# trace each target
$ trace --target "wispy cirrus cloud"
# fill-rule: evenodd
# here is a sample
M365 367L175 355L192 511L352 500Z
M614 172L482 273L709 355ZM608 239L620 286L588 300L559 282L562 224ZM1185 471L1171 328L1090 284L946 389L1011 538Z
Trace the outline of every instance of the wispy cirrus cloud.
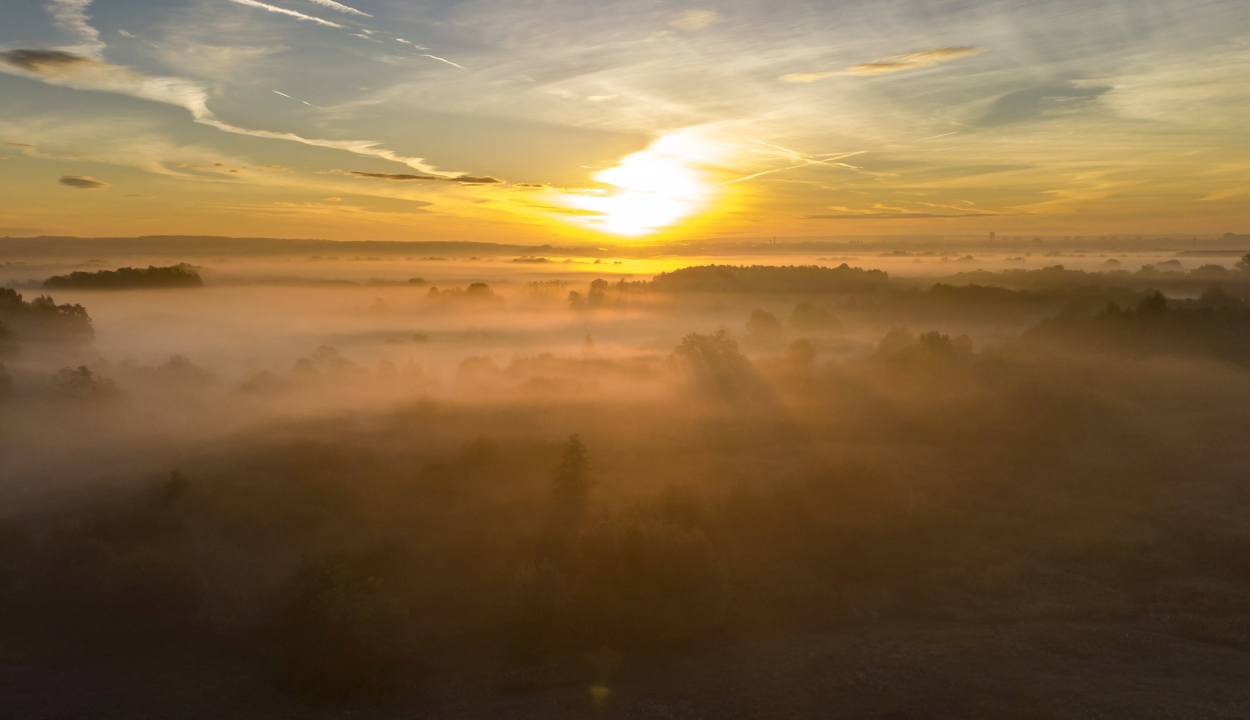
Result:
M668 24L673 27L684 30L693 31L701 30L721 20L720 14L712 10L687 10L674 17Z
M81 43L73 48L80 53L98 57L106 45L100 40L98 31L90 25L86 10L93 0L51 0L45 8L53 17L54 24L60 28L78 37Z
M946 62L980 53L984 48L965 46L951 46L935 48L898 55L870 62L856 64L841 70L786 74L780 78L788 83L811 83L831 77L845 75L880 75L934 66Z
M405 156L380 147L378 142L363 140L330 140L304 137L294 133L243 128L221 120L207 107L208 89L200 82L179 78L146 76L122 67L62 50L18 49L0 52L0 71L27 76L51 84L79 89L116 93L182 107L190 113L195 121L227 132L255 137L295 142L311 146L342 150L359 155L378 158L403 164L439 179L465 182L463 174L442 172L421 158Z

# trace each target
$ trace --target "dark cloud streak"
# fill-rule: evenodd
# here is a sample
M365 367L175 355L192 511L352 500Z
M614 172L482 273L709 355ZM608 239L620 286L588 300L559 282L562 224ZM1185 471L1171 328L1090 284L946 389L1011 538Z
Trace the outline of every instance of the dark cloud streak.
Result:
M95 64L99 62L90 58L61 50L17 49L0 53L0 59L7 64L25 71L39 74L75 66Z
M863 213L861 214L817 215L809 215L801 218L807 220L881 220L904 219L932 219L955 218L986 217L998 217L998 213L973 213L944 215L928 213Z
M60 177L59 183L72 188L85 190L104 189L111 187L109 183L101 181L85 176L67 176Z
M349 171L350 175L361 178L380 179L392 181L436 181L455 182L463 184L498 184L504 181L490 176L471 176L467 175L447 176L401 174L355 171Z

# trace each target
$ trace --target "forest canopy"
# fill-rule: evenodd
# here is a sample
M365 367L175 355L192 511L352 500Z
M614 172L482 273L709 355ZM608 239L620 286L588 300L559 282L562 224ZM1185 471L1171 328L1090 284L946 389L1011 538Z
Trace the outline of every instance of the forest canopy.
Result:
M690 267L658 275L652 282L652 288L658 291L675 292L772 293L809 293L858 291L871 290L886 285L889 276L885 271L854 268L844 263L834 268L813 265L791 266L748 266L714 265Z
M44 281L43 287L50 289L123 289L201 287L204 282L194 267L185 263L164 267L150 266L146 269L123 267L113 271L105 270L94 272L76 271L66 275L54 276Z

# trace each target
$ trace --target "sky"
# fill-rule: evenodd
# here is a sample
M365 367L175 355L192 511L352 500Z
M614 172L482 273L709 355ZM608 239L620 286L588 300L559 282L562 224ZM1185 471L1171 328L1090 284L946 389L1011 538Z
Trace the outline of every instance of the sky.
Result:
M1246 0L792 0L703 2L540 0L12 0L0 27L0 235L114 236L180 234L347 239L586 243L897 234L1202 234L1250 231L1250 8Z

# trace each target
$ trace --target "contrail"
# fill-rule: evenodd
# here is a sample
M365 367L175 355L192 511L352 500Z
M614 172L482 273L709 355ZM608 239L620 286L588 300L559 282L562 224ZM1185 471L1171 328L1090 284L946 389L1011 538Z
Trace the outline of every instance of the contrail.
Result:
M351 7L344 5L333 0L312 0L310 1L346 14L352 14L365 17L372 17L374 16Z
M863 169L858 167L837 161L842 159L867 152L863 151L830 154L826 159L805 155L796 151L752 138L746 138L754 142L780 151L792 159L804 161L799 164L786 167L763 171L717 184L719 186L737 183L757 178L766 175L818 164L842 167L858 171Z
M322 25L342 29L348 29L347 26L295 11L271 5L255 0L230 0L233 2L243 5L290 16L300 20L315 22Z
M325 110L321 107L300 99L272 89L272 92L284 97L300 102L311 107Z
M462 66L456 63L441 57L436 56L429 54L421 54L420 57L424 57L433 59L453 66L462 69L467 69Z

